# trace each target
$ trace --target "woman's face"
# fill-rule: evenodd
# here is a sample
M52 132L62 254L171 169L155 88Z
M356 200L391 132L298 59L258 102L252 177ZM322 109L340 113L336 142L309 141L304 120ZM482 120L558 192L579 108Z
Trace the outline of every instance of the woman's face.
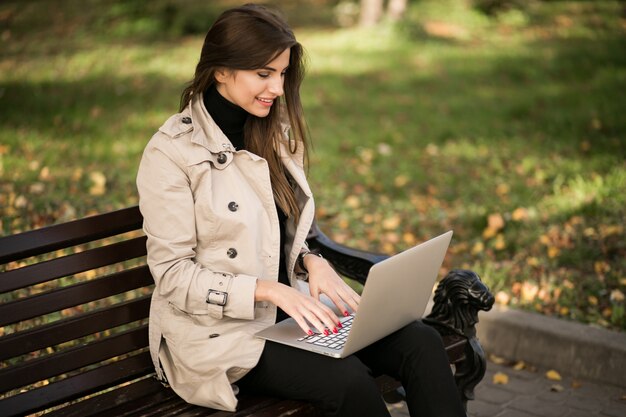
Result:
M289 65L290 55L290 49L287 48L265 67L253 70L236 70L224 69L216 72L217 90L226 99L242 108L252 115L259 117L267 117L275 99L284 94L283 86L285 74Z

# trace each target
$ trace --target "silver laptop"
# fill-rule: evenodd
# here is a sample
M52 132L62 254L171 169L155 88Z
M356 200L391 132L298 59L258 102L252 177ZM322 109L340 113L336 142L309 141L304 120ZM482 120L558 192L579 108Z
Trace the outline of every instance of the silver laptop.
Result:
M449 231L439 236L400 253L374 265L370 270L362 295L357 314L340 319L344 328L339 329L339 333L328 336L317 333L312 336L305 335L294 319L290 318L280 322L257 333L257 337L337 358L343 358L377 341L423 316L452 236L453 232Z

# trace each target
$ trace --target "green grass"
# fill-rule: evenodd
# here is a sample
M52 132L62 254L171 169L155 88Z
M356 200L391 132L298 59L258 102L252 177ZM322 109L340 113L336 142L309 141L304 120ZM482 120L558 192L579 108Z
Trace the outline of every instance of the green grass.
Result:
M623 295L626 291L626 246L624 235L626 196L626 54L626 21L619 1L534 2L524 11L510 11L491 19L467 7L465 1L421 1L414 4L403 23L370 29L332 28L332 1L306 3L304 9L280 0L310 56L309 74L302 91L314 146L309 177L317 198L318 218L326 232L342 243L370 250L394 253L451 227L456 232L445 267L469 267L479 273L504 303L617 329L626 330ZM137 203L134 177L143 146L163 121L177 109L180 91L193 72L203 39L202 24L231 2L221 1L190 16L182 1L156 1L145 11L134 2L109 1L91 1L86 11L70 0L48 17L42 2L29 2L25 8L11 2L0 6L0 179L0 217L3 233L11 233ZM175 10L173 24L164 10ZM105 189L96 185L105 177Z

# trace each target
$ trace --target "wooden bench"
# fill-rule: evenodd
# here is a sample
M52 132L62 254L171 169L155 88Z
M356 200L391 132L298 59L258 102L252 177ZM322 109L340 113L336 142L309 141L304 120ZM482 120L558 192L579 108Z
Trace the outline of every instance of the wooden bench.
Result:
M182 415L244 416L317 415L312 406L302 402L256 396L241 396L238 413L226 413L187 404L155 379L149 353L147 324L153 281L145 261L145 237L141 231L142 217L137 206L0 238L0 416L18 416L46 411L49 416L115 416L136 415L149 416ZM450 361L456 370L456 381L464 401L473 398L473 389L485 373L484 356L476 338L474 326L478 310L490 308L493 298L477 277L466 270L450 273L451 285L439 284L433 316L424 320L437 328L443 335ZM386 257L341 246L329 239L314 226L308 240L310 246L318 249L347 277L364 282L370 266ZM392 379L381 377L380 384L388 399L401 400L401 389Z

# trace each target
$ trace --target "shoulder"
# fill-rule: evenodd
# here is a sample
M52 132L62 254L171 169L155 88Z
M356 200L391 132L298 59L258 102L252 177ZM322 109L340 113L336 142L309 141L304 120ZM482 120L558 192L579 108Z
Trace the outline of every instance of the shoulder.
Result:
M174 139L179 138L187 134L191 134L193 131L193 125L191 117L188 111L183 111L183 112L175 114L168 118L163 125L159 128L159 132L163 134L170 139Z
M154 153L163 154L169 158L182 164L187 160L184 155L188 152L184 151L191 143L191 135L193 131L193 127L190 116L184 110L183 112L174 114L167 119L153 136L146 146L144 156L149 155Z

